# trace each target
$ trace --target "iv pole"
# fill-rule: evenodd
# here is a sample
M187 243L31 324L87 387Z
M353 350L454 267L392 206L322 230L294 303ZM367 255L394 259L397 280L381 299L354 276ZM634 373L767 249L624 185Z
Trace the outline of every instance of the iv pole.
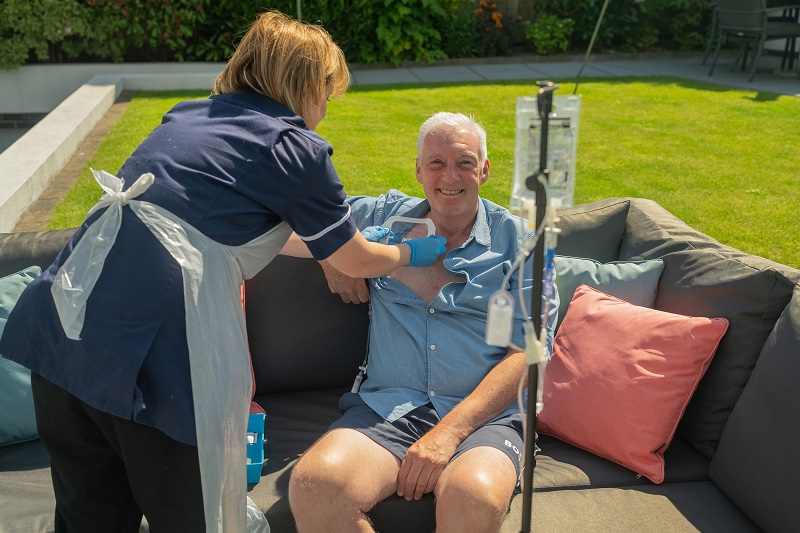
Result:
M536 443L536 404L539 368L537 364L530 364L528 368L528 381L527 420L525 440L523 482L523 501L521 533L530 533L533 484L533 477L536 461L534 451ZM539 181L540 177L547 182L549 175L547 163L549 120L552 109L553 92L559 87L550 81L537 81L537 103L538 113L541 120L539 167L538 171L526 179L526 187L535 193L536 217L536 229L543 223L546 209L546 196ZM544 262L544 238L540 237L536 242L533 258L533 283L531 300L532 316L536 337L540 338L542 323L541 317L542 307L542 293Z

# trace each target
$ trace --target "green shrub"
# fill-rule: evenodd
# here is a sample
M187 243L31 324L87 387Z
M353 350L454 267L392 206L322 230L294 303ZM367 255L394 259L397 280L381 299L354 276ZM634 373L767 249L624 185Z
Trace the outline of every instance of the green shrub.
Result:
M534 22L525 21L524 26L525 34L527 39L534 47L537 54L545 55L559 51L567 51L570 44L570 38L572 34L575 22L571 19L562 19L554 15L545 15L540 17Z
M478 42L480 38L479 25L480 21L475 11L475 2L471 0L460 0L445 9L444 15L434 21L434 26L439 32L441 36L441 50L448 58L473 57L477 55Z
M480 0L475 12L478 16L479 37L476 43L475 55L479 57L504 56L511 55L514 50L515 43L524 41L524 31L520 20L506 17L498 7L497 3Z
M297 0L0 0L0 68L11 69L31 62L108 61L224 61L232 54L239 39L258 13L273 8L296 17ZM505 15L496 2L468 0L307 0L302 3L302 20L321 23L341 46L349 62L360 63L416 61L450 57L484 57L510 55L527 40L522 21ZM598 51L643 51L656 45L670 49L703 49L711 16L706 0L610 1L594 47ZM572 48L586 49L594 29L604 0L535 0L532 32L537 35L534 45L539 53L563 52L565 39ZM554 21L573 20L571 35Z
M33 59L40 61L51 61L60 57L58 45L66 39L85 36L90 30L90 16L89 9L84 3L77 0L3 0L0 4L0 37L3 43L0 47L0 68L10 70Z
M650 25L649 2L631 0L615 1L609 2L594 45L595 51L635 51L648 49L658 42L658 30ZM605 0L539 0L535 5L535 14L537 18L546 15L555 15L561 18L569 18L574 21L573 46L586 49L590 41Z
M659 32L659 46L669 49L686 51L691 50L704 49L708 38L712 13L709 0L647 0L650 5L651 20L652 26Z

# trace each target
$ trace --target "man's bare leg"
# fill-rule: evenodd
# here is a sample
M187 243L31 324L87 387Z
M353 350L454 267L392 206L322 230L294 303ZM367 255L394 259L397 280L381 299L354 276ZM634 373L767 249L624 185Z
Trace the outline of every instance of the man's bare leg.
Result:
M317 441L301 458L293 469L289 487L289 500L299 533L310 532L374 532L365 514L377 503L396 492L396 482L400 462L391 452L356 430L340 428L330 431Z
M437 533L447 533L451 532L466 533L472 532L479 533L499 532L508 510L509 503L517 482L517 474L513 463L502 451L486 446L480 446L466 451L445 468L435 488Z

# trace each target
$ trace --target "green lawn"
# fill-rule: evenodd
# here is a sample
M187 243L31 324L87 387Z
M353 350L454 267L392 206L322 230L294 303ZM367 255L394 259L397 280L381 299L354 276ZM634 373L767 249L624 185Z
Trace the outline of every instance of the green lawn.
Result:
M582 96L577 165L576 204L609 197L632 196L653 199L690 225L730 246L800 268L800 237L794 213L800 212L800 105L796 97L768 95L670 78L618 78L582 80L579 92ZM330 103L328 117L317 130L336 148L333 159L348 194L379 194L392 186L414 195L423 193L414 176L417 130L422 121L436 111L444 110L472 114L486 127L492 176L483 189L483 197L508 206L513 170L515 98L532 94L535 88L528 80L463 84L439 84L354 87L341 101ZM184 99L205 97L207 93L185 92L177 93L139 93L90 161L89 166L114 172L173 104ZM50 228L76 226L101 193L86 168L74 189L57 208ZM556 94L571 94L574 85L562 82Z

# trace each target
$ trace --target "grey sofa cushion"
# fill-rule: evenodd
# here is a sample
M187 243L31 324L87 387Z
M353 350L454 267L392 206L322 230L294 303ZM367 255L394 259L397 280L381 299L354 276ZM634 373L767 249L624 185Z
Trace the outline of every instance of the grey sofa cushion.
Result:
M554 492L535 492L532 501L532 531L539 533L665 533L695 533L699 531L706 533L756 533L760 531L711 481L583 490L565 490ZM516 533L521 529L520 513L523 501L520 495L512 501L511 512L503 524L502 533Z
M42 232L29 232L0 234L0 276L8 275L33 265L37 265L44 270L50 266L60 251L75 231L75 229L66 229Z
M688 250L664 255L665 264L654 308L683 315L728 318L730 326L685 412L676 431L710 459L713 455L728 417L751 373L762 347L775 323L791 297L793 282L768 266L738 252L720 253L709 251Z
M51 480L49 455L41 441L38 440L6 446L0 449L0 510L0 531L7 532L27 531L34 532L54 532L55 498Z
M557 247L557 254L578 257L591 258L601 262L608 262L618 259L620 246L624 235L630 203L630 199L609 199L590 204L571 207L559 210L558 215L560 219L558 225L561 232Z
M800 513L797 508L800 498L797 476L800 472L800 389L797 379L800 374L800 285L795 289L793 298L764 345L751 377L731 414L710 467L710 478L765 531L792 532L800 531Z
M700 383L676 431L708 458L712 457L727 419L752 371L759 353L775 322L790 299L794 283L800 278L800 272L785 266L723 245L687 225L652 200L629 198L625 230L619 248L618 260L663 259L666 265L660 279L654 309L691 316L724 317L730 321L730 326L717 351L706 374ZM598 202L598 206L606 205L610 201Z
M319 264L315 260L278 256L261 272L246 283L247 329L258 393L298 390L310 390L351 385L364 358L366 348L368 324L368 306L343 303L338 295L332 294Z

